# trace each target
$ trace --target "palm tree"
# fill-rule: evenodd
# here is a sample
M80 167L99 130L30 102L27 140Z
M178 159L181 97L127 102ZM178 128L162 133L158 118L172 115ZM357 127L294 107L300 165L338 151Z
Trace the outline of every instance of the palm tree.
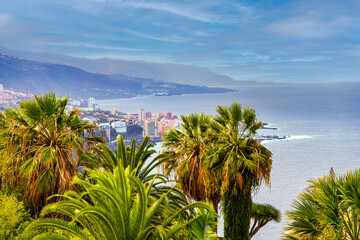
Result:
M122 164L124 168L129 167L131 171L135 171L135 175L144 183L152 180L155 176L155 175L159 178L164 177L159 174L154 174L155 169L162 163L152 156L157 152L153 149L154 145L153 143L149 143L150 137L146 136L138 147L134 138L132 141L131 146L126 146L122 136L118 134L117 139L117 148L112 150L104 144L99 143L96 147L93 148L94 152L99 156L99 165L108 170L112 171L117 165Z
M194 221L199 217L195 216L186 222L174 221L184 212L193 208L210 209L206 204L200 203L194 203L186 206L182 209L175 212L169 211L166 207L166 193L162 195L159 199L153 199L150 195L153 181L146 186L132 173L128 167L125 171L122 165L118 165L112 172L96 170L92 171L88 176L90 182L77 178L72 182L81 186L85 190L79 194L72 191L67 192L64 197L66 200L51 204L45 207L42 212L42 217L50 213L60 213L72 221L48 218L36 220L27 227L25 234L28 238L37 236L40 239L67 239L71 237L93 240L100 239L108 240L125 239L129 240L158 239L169 239L173 236L180 230ZM40 231L49 227L60 230L67 235L65 237L57 233L51 233Z
M154 145L153 143L149 143L150 137L147 135L138 147L134 138L132 141L131 146L126 146L121 135L118 135L117 140L117 148L112 150L104 144L102 143L97 144L93 149L95 154L100 159L92 161L98 162L100 166L112 172L116 166L121 165L125 168L129 168L132 173L144 183L147 184L152 181L153 185L150 194L154 197L160 198L161 194L167 193L167 200L173 209L179 209L188 204L188 200L179 189L177 185L172 187L167 184L169 182L166 176L159 174L156 170L163 162L158 160L158 158L153 156L157 151L153 149Z
M214 173L204 168L204 157L210 148L210 142L207 142L208 128L211 117L203 113L201 114L192 114L187 116L181 115L182 122L181 129L171 129L168 133L163 136L163 142L164 152L158 157L164 162L163 167L165 175L169 176L174 173L176 180L180 183L182 191L189 199L204 202L208 200L212 203L216 213L218 212L218 206L221 199L218 181Z
M292 210L286 212L289 221L288 225L285 229L284 239L343 239L360 240L360 231L359 216L360 210L359 206L360 198L360 171L356 170L338 177L331 175L315 180L309 181L310 185L295 199L292 205Z
M279 210L272 206L268 204L265 204L253 203L252 207L252 211L251 215L252 225L250 228L249 237L250 239L263 227L268 223L272 221L279 222L280 222L281 218L281 214Z
M216 115L211 123L211 130L209 135L213 142L212 152L208 156L206 163L207 168L216 173L221 182L224 223L224 237L231 240L238 239L249 239L249 231L252 207L252 192L263 182L269 185L272 162L272 153L259 143L254 137L258 129L262 127L262 122L256 120L256 115L254 110L248 107L242 108L242 106L235 102L229 107L218 106Z
M98 127L85 121L81 121L78 116L79 110L74 110L67 114L65 108L67 104L68 98L56 98L55 94L50 93L40 97L35 95L35 99L21 102L19 107L15 109L8 109L5 111L4 124L0 131L1 136L3 140L0 147L2 154L1 168L1 173L3 180L3 184L11 185L26 184L26 193L25 198L31 202L36 213L48 202L47 198L54 194L62 194L74 187L70 185L71 180L77 175L80 167L88 164L83 158L90 146L94 145L96 141L100 141L102 139L93 137L94 130Z

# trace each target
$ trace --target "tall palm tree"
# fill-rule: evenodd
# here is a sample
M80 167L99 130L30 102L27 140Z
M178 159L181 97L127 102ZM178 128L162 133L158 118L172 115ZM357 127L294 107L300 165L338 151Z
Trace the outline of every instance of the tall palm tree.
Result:
M257 132L263 125L261 121L257 121L255 111L247 107L242 108L240 104L235 102L229 107L218 106L216 115L211 123L209 135L213 142L212 152L207 159L207 168L216 173L221 182L224 223L224 237L231 240L238 239L249 239L249 231L252 206L252 192L263 182L269 185L270 179L270 174L272 163L272 154L254 138Z
M360 171L359 169L337 177L331 175L315 180L309 181L310 185L295 199L292 205L292 210L286 212L289 221L288 225L285 229L284 239L343 239L360 240L360 229L359 216L360 210L359 206L360 200Z
M83 187L84 192L78 194L72 191L66 193L65 200L46 206L42 212L42 216L55 212L67 216L70 221L59 219L50 219L48 218L37 220L29 225L25 231L28 238L37 236L40 239L68 239L72 237L91 240L104 239L114 240L119 239L135 240L152 239L170 239L180 230L198 218L198 216L193 216L189 221L185 222L175 221L182 213L193 208L210 209L206 204L200 203L193 203L175 212L169 211L166 207L166 193L162 195L159 199L153 199L150 194L152 186L152 181L146 186L131 172L128 167L125 171L122 165L118 165L112 172L95 170L90 173L87 177L95 184L91 184L87 181L76 178L73 183ZM66 237L56 233L45 233L41 230L50 228L62 230Z
M221 199L219 185L215 174L204 167L204 157L209 150L211 143L207 141L208 133L208 127L211 120L211 116L203 114L192 114L187 116L181 115L182 120L181 129L171 129L168 133L163 136L163 143L164 151L159 157L164 163L162 168L167 176L174 174L176 179L180 184L182 190L187 197L192 200L205 202L207 199L211 202L216 212L218 212L218 206Z
M69 115L64 111L69 98L57 98L53 92L40 97L35 95L35 99L21 102L19 107L15 109L7 109L5 112L4 122L3 126L0 130L2 141L0 148L2 154L1 167L1 174L5 184L12 185L16 185L22 183L26 185L26 199L32 202L36 213L48 202L47 198L54 194L62 194L74 187L70 185L71 180L77 175L80 167L87 165L83 157L90 146L94 145L96 141L100 141L102 139L93 137L94 130L97 129L97 126L81 120L78 116L79 110L72 110Z

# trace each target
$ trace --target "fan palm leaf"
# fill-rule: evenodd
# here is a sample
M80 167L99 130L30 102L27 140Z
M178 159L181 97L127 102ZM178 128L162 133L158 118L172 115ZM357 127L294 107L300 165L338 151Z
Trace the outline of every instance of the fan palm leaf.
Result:
M174 222L182 213L195 208L207 209L211 210L206 204L200 203L195 203L187 205L177 211L166 212L162 207L166 202L166 192L157 200L153 199L150 194L153 182L150 182L147 186L138 178L132 174L128 167L125 171L122 165L119 165L113 169L113 172L96 170L92 171L88 176L89 180L95 184L76 178L73 183L81 186L84 191L80 194L70 191L66 193L63 201L57 202L49 205L44 208L41 215L45 216L51 213L60 213L69 218L70 222L59 219L39 219L30 224L27 228L25 234L29 238L41 235L40 230L48 228L59 229L66 233L69 236L77 237L81 239L126 239L130 240L134 239L170 239L179 230L197 219L196 215L186 223L178 223Z

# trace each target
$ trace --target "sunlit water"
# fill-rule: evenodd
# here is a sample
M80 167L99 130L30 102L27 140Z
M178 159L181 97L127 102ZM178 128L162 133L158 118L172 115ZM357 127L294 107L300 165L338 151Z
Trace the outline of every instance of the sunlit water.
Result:
M262 143L273 153L273 167L271 175L271 188L262 187L254 198L255 202L269 203L283 212L290 209L291 200L308 185L307 181L327 174L332 166L336 174L342 173L360 167L360 84L329 84L327 85L284 85L262 86L244 86L239 92L223 94L214 94L192 95L161 97L152 97L132 99L97 101L102 109L117 109L124 112L137 112L137 108L143 108L147 111L156 112L171 112L175 114L188 114L192 112L205 112L211 114L215 113L216 105L229 105L234 101L255 108L258 118L280 129L276 130L262 130L263 134L291 135L289 139L276 141L266 141ZM276 239L281 236L281 232L286 220L284 216L280 224L271 223L264 227L253 239ZM219 235L222 235L222 226L219 226Z

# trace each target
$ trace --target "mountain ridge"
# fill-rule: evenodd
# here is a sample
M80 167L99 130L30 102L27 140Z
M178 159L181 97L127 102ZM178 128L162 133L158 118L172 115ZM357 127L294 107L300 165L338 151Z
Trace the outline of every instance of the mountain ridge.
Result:
M98 99L102 99L127 98L142 95L171 95L188 94L228 92L233 90L222 88L211 88L172 83L165 81L158 81L147 78L136 78L123 75L114 75L110 76L98 73L91 73L78 68L61 64L45 63L7 55L8 54L0 54L0 82L7 88L11 88L25 92L40 93L55 91L61 95L69 95L72 97L81 98L94 97Z
M106 58L96 59L80 58L51 53L43 53L10 49L0 45L0 51L6 54L24 58L35 61L58 64L63 64L79 68L88 72L106 74L121 74L131 77L146 78L150 78L155 80L173 82L183 84L188 84L200 86L215 87L231 87L240 84L242 81L237 81L228 76L215 73L211 70L206 68L188 65L172 63L158 63L142 61L129 61Z

